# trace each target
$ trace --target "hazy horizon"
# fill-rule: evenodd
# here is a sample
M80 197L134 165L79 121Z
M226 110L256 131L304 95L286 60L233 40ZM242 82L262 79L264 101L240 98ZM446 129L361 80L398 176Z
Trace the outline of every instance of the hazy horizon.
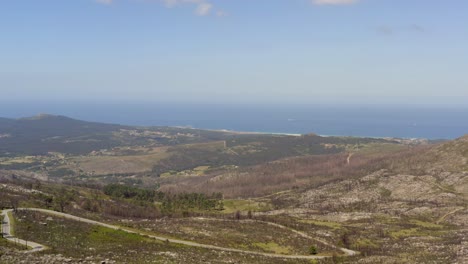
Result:
M468 116L468 53L467 2L459 0L448 1L342 0L280 0L243 2L222 0L122 0L44 1L18 0L2 2L0 12L0 59L0 117L25 117L44 113L68 116L84 120L139 125L193 126L198 128L274 132L303 133L313 132L338 135L452 138L468 132L462 121Z
M467 1L447 1L343 0L253 1L248 3L220 0L183 0L145 1L123 0L44 1L17 0L2 2L0 10L0 57L2 61L0 68L1 101L84 101L97 102L142 101L212 103L321 103L372 104L461 105L468 100L468 79L465 72L468 67L468 19L465 14L468 7Z
M51 0L0 0L0 217L2 221L0 244L0 263L244 263L248 264L407 263L466 263L468 227L468 0Z
M377 137L425 138L434 139L451 139L459 137L467 133L468 129L468 123L464 122L468 113L468 106L446 106L386 105L304 104L231 104L169 103L94 103L87 102L79 103L62 102L58 103L36 103L14 103L0 104L0 117L17 118L34 116L40 113L47 114L61 115L81 120L125 125L148 126L177 126L219 130L224 129L236 131L299 134L315 133L322 135Z

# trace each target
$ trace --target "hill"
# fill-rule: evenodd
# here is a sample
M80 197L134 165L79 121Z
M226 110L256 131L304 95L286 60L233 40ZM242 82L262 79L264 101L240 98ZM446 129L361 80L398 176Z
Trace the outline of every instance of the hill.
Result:
M0 119L0 134L5 136L0 139L0 153L16 153L36 155L51 152L76 153L83 153L98 148L107 148L115 146L120 143L109 138L112 132L125 128L124 126L97 123L81 121L62 116L44 115L40 115L31 118L11 119Z
M447 142L430 143L420 140L379 139L343 137L321 137L313 134L300 136L252 134L163 127L134 127L93 123L56 116L43 115L38 117L16 120L2 119L2 140L9 140L14 136L38 143L48 155L32 155L16 154L0 157L0 206L6 208L28 207L62 211L68 214L65 219L49 211L16 211L11 214L18 236L51 247L42 252L28 255L28 262L50 262L93 263L109 259L105 262L146 263L155 257L154 252L165 252L157 257L160 262L185 263L209 262L262 263L455 263L466 263L468 208L468 136ZM16 263L25 259L14 246L0 239L0 262ZM84 138L90 142L88 152L73 154L74 149L58 153L49 153L76 140L83 143ZM99 141L112 141L117 145L101 150ZM98 221L101 227L111 224L115 229L99 228L83 218ZM65 126L58 136L45 128ZM157 243L149 237L159 237ZM74 216L83 217L78 222Z
M202 142L221 138L223 133L208 131L201 132L197 130L179 128L159 127L145 128L83 121L61 116L43 114L28 118L12 119L0 118L0 156L29 155L42 155L52 152L57 152L67 154L86 154L96 150L109 149L120 146L149 145L170 145L187 143Z
M67 176L75 181L77 175L86 180L97 175L107 175L109 182L116 181L115 174L130 177L143 173L153 178L165 175L189 174L194 171L198 174L219 169L224 170L230 166L251 166L289 157L313 155L330 155L357 149L372 149L372 145L394 149L402 148L406 143L394 140L366 138L338 137L322 137L312 134L300 136L201 130L197 129L170 127L137 127L81 121L66 117L42 114L34 117L17 119L0 119L0 169L17 169L45 173L53 177Z

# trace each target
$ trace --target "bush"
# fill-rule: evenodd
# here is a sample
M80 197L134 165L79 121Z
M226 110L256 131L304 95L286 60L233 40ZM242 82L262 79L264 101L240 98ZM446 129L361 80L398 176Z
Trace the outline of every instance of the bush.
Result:
M115 184L109 184L111 185L107 185L104 189L104 193L107 195L118 198L128 198L126 199L136 198L137 200L154 202L155 192L156 191L152 190L142 189L125 185Z
M309 252L311 255L316 255L318 253L317 250L316 246L312 245L311 247L310 245Z

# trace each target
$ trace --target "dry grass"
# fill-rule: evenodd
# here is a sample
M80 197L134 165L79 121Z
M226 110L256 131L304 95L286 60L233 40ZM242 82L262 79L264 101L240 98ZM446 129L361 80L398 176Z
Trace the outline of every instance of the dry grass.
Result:
M85 172L99 175L103 175L117 173L128 173L149 172L156 163L161 160L171 155L164 150L161 150L155 153L143 155L119 156L92 156L73 158L72 161L77 164L78 168Z
M383 168L391 167L392 161L399 159L403 159L407 156L412 157L421 151L415 150L394 151L393 149L387 153L369 155L368 153L363 154L357 153L351 157L349 165L347 162L348 154L344 153L340 154L308 156L284 159L247 168L243 168L226 170L220 174L199 177L190 179L184 178L170 179L163 182L161 189L176 192L182 192L193 191L206 193L217 192L222 192L226 198L237 198L258 197L285 190L311 188L328 183L351 178L360 177Z
M45 260L49 254L59 254L71 260L67 261L63 259L52 263L62 263L66 262L82 263L85 258L87 263L100 263L104 260L115 263L220 263L220 259L224 263L250 263L254 264L267 263L311 263L307 261L273 258L244 254L205 249L167 243L138 235L96 226L57 217L47 220L48 215L36 212L24 211L19 211L16 217L21 220L18 224L18 236L33 238L27 234L34 234L34 241L47 245L51 249L34 255L35 259L28 260L33 263L50 263ZM19 256L14 259L0 255L0 263L18 263L25 260L25 256Z
M148 230L152 232L166 236L208 244L223 247L230 247L245 250L264 252L268 253L308 255L310 245L317 245L320 249L319 253L324 254L341 253L315 240L303 237L287 229L280 228L263 222L247 220L219 219L209 218L176 218L172 219L164 218L153 222L143 221L136 223L128 223L133 227Z

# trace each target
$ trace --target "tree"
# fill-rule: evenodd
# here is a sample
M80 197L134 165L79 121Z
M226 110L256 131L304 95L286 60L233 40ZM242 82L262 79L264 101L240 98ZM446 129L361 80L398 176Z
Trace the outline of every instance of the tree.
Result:
M344 246L344 247L348 248L350 247L350 243L349 234L346 232L342 234L341 241Z
M309 252L311 255L316 255L318 253L317 250L316 246L315 245L312 245L311 247L310 245Z
M29 223L26 227L26 233L24 234L25 240L26 244L25 242L26 250L28 247L28 243L29 237L32 227Z
M236 211L235 215L235 219L238 220L242 219L241 218L241 214L240 211Z
M49 208L50 208L53 202L53 197L45 194L40 193L38 194L37 195L38 200L39 200L43 203L44 207Z
M253 217L252 212L253 211L249 210L247 215L248 219L252 219Z
M34 182L34 186L33 187L34 189L39 190L41 187L42 186L40 181L36 179Z
M220 211L224 210L224 202L221 200L220 199L217 203L217 204L215 209Z
M65 188L61 188L60 192L56 197L55 201L57 206L59 207L60 212L64 212L65 207L70 204L70 203L72 199L71 195L69 194Z
M16 212L18 208L19 204L19 198L15 196L14 196L10 198L10 202L12 209Z

